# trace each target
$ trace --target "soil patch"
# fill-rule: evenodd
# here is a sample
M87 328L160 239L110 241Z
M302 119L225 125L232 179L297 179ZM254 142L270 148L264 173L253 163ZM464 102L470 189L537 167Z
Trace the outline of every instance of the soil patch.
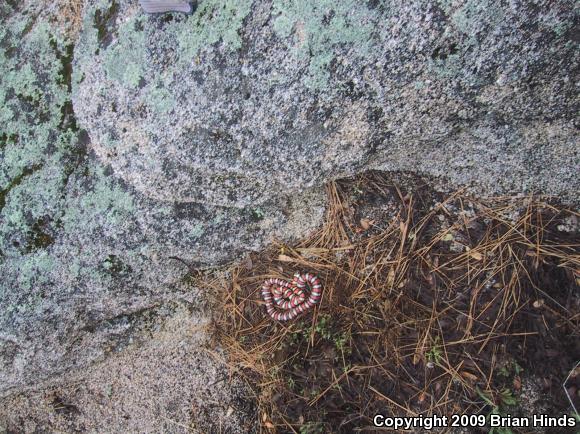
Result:
M242 373L257 395L261 431L302 433L374 431L373 418L377 413L387 416L475 414L488 416L493 413L526 416L538 411L554 416L574 414L567 395L578 408L578 375L573 372L564 389L563 384L580 357L579 323L580 243L577 212L561 208L547 197L501 197L479 200L459 192L446 196L433 192L423 181L414 179L397 185L382 174L374 173L328 185L329 206L325 226L309 238L293 245L276 244L262 253L250 256L224 280L215 279L205 283L218 289L222 305L215 321L217 339L229 350L231 367ZM295 272L312 272L323 280L322 304L292 322L277 322L268 317L260 293L262 281L272 277L290 280ZM469 432L491 432L489 426ZM517 427L494 432L519 432ZM560 427L545 432L565 432Z

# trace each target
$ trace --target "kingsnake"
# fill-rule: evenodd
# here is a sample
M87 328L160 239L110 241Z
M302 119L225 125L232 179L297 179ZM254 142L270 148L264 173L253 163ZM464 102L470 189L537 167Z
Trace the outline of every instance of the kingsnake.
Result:
M320 302L322 287L320 280L318 277L308 273L302 274L297 273L291 282L282 279L272 278L266 280L262 287L262 295L265 302L268 314L275 320L280 321L285 321L293 319Z

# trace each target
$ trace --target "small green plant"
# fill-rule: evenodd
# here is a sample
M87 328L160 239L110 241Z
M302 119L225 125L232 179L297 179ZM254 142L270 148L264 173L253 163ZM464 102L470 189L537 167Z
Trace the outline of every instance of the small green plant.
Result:
M518 401L511 390L507 388L503 389L498 395L498 403L494 402L491 396L482 391L478 388L475 388L478 394L491 409L487 416L488 420L491 415L497 415L506 416L508 412L508 407L517 405ZM489 434L514 434L510 428L506 427L500 427L498 428L494 427L490 429Z
M500 407L513 406L517 405L518 401L511 390L507 388L504 388L500 393Z
M309 390L309 396L312 398L316 397L320 392L317 388L313 388Z
M514 360L510 360L503 366L498 370L498 374L506 378L519 375L523 370L523 368Z
M351 351L351 347L348 344L350 340L350 333L346 332L342 332L334 336L333 339L335 346L342 354L346 356L350 355Z
M325 339L332 339L331 323L331 319L330 315L323 314L318 317L318 320L315 326L315 331L319 334Z
M440 337L436 336L430 349L427 353L426 355L428 362L430 362L436 364L440 364L440 363L443 358L443 353L442 348L440 342Z
M324 339L331 341L339 352L341 356L335 356L335 360L340 357L344 358L350 356L352 350L350 346L351 339L350 330L341 332L333 330L333 324L331 316L327 314L323 314L318 317L317 322L314 327L307 327L301 330L305 339L309 339L313 331ZM296 342L298 338L294 335L299 332L294 332L291 336L292 342Z
M318 422L308 422L300 427L300 431L299 429L300 434L320 434L324 432L323 426L322 423Z
M290 334L290 345L295 345L300 341L301 337L301 332L297 331L295 331Z
M575 411L573 411L569 414L575 419L577 427L579 424L580 426L580 414ZM580 434L580 431L577 431L576 434Z
M357 182L357 183L353 185L353 191L354 191L353 195L355 199L358 199L362 197L364 193L364 192L360 185L360 182Z

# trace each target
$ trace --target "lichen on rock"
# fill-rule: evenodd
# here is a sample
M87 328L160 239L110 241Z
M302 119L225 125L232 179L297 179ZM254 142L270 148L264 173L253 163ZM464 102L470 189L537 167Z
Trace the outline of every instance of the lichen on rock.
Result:
M104 59L105 83L127 86L126 91L159 116L171 112L180 100L168 77L154 76L144 63L151 54L145 43L155 36L155 19L148 21L135 4L102 1L85 3L82 35L76 42L52 24L57 10L30 3L17 7L9 3L1 4L0 49L0 90L2 122L0 128L0 270L3 276L0 286L0 341L12 343L0 348L0 394L4 395L34 383L39 384L61 373L101 362L117 339L113 328L91 328L95 318L110 318L183 297L196 289L173 289L190 270L187 266L219 264L237 257L249 249L260 249L275 232L289 239L317 226L323 211L320 188L300 205L310 208L312 221L299 225L295 220L295 209L285 207L286 197L266 198L261 207L267 225L254 219L249 205L233 207L188 201L162 200L144 193L115 173L102 157L106 154L113 158L122 142L131 139L131 146L143 149L152 129L132 127L131 121L119 132L109 129L99 138L78 122L70 99L93 78L89 70L73 65L73 43L76 58L86 55ZM106 93L105 86L91 88L102 95L91 104L96 113L127 116L122 93L107 101L106 108L98 107ZM129 10L134 14L124 20L119 12ZM87 349L76 346L79 339L87 341ZM166 162L167 173L180 169ZM151 155L149 167L157 160ZM136 115L138 106L129 110ZM236 180L225 180L235 186Z
M575 28L578 12L568 0L502 3L467 0L269 2L200 0L193 14L146 15L134 0L84 0L78 41L58 26L57 5L29 1L0 3L0 274L0 393L6 394L103 361L139 333L119 320L159 305L198 297L200 290L179 284L192 267L220 265L265 246L273 237L288 241L304 236L321 224L325 205L324 186L328 181L370 170L405 171L427 176L440 188L468 187L472 192L494 194L539 192L556 195L566 202L577 203L579 156L576 121L578 100L574 72L579 64Z

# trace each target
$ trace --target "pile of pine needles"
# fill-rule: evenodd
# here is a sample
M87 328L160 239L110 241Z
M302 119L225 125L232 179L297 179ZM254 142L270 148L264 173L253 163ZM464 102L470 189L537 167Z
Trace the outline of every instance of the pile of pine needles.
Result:
M579 300L580 266L578 214L554 205L546 198L499 197L480 201L459 191L445 198L418 181L405 188L396 186L382 174L370 174L360 177L327 185L329 206L324 227L307 239L291 245L276 243L261 253L251 255L224 277L209 278L203 283L217 289L221 301L215 321L216 337L226 350L232 369L244 376L256 394L262 432L350 432L373 429L373 415L397 416L506 413L527 415L521 399L550 411L568 414L573 410L565 394L571 391L573 404L578 405L578 384L562 388L562 382L580 357L580 327ZM311 272L322 278L324 290L321 306L291 322L279 323L267 316L260 294L261 282L270 277L290 279L295 272Z

